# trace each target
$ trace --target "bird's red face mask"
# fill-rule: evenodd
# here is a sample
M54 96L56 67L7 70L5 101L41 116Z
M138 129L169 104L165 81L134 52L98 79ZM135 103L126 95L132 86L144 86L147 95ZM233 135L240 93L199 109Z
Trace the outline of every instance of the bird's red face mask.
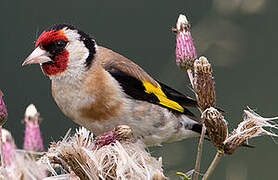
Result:
M67 50L66 51L66 47L69 41L64 33L63 29L56 31L55 30L45 31L40 35L35 44L35 49L25 60L22 65L23 66L30 64L39 64L41 65L43 70L46 74L50 76L59 74L67 69L67 66L69 54Z

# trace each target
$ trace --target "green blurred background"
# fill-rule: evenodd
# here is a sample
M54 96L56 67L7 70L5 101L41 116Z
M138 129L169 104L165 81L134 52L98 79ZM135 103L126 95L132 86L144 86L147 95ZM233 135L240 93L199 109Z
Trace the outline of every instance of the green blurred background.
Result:
M156 78L181 91L193 95L188 88L189 82L185 74L176 67L174 54L175 46L175 36L171 31L180 13L185 13L191 22L194 41L199 55L205 55L213 65L216 83L217 99L218 105L225 110L230 129L234 128L242 118L242 110L249 106L265 117L278 115L277 107L278 103L277 67L278 21L278 0L185 0L161 1L140 0L96 1L45 1L31 0L27 1L1 0L0 5L1 26L0 30L1 38L1 64L0 68L1 88L5 95L5 101L8 108L9 118L4 127L11 131L18 146L22 147L24 132L22 121L25 108L29 103L34 103L44 119L41 125L45 148L50 141L61 139L68 129L77 126L62 114L59 110L51 96L50 87L50 81L41 71L39 66L30 66L22 68L21 63L33 49L34 42L43 29L55 23L68 23L76 25L96 38L98 44L108 47L135 61ZM217 167L215 172L211 179L236 179L240 180L245 179L255 180L266 179L277 179L278 145L269 137L260 137L250 142L258 147L254 149L241 148L233 155L224 157ZM185 172L193 168L196 154L197 139L189 139L181 142L173 143L149 149L155 156L162 156L167 175L174 179L179 179L174 174L176 170ZM210 143L206 141L202 164L203 173L215 154L215 149Z

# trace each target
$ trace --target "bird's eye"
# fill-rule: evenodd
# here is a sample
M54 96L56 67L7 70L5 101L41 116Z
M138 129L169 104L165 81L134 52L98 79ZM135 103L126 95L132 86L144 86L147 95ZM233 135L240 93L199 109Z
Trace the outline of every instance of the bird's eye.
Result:
M64 48L66 46L67 42L64 40L58 40L56 43L56 47L59 48Z

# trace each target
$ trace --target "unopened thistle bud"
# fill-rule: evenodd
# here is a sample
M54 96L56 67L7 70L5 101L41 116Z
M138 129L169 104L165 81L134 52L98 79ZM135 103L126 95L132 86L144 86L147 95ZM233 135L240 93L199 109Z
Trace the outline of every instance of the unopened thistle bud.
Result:
M220 148L222 148L224 144L224 140L225 141L228 134L227 124L222 115L218 110L212 107L211 107L207 109L202 113L202 117L201 117L204 121L208 135L212 143L216 146Z
M6 122L8 115L7 110L5 104L3 100L3 94L1 90L0 91L0 126L1 126Z
M214 79L212 76L212 73L211 66L206 57L202 56L194 62L194 74L195 74L193 82L194 82L194 90L197 96L197 100L198 104L202 111L203 111L208 108L216 106L216 102L214 84L215 84Z
M16 146L10 132L7 130L2 128L2 145L3 155L4 161L6 166L10 166L12 164L15 150L16 150Z
M25 124L25 131L24 144L24 148L25 150L38 151L43 151L43 143L40 130L39 123L39 114L37 111L37 110L33 104L31 104L26 108L25 115L25 120L24 118Z
M274 133L268 131L263 128L265 127L274 129L278 129L278 127L276 123L271 120L273 120L278 119L278 117L272 118L264 118L257 114L253 111L250 109L248 110L244 110L244 120L239 124L237 128L232 131L227 139L225 140L224 144L224 150L226 154L231 154L236 151L235 150L249 139L259 136L264 135L273 136L278 137L278 135Z
M194 68L193 67L194 60L198 57L197 56L196 51L194 46L190 31L190 25L185 15L180 15L178 19L176 24L176 28L172 28L173 32L176 32L176 63L180 68L185 70Z

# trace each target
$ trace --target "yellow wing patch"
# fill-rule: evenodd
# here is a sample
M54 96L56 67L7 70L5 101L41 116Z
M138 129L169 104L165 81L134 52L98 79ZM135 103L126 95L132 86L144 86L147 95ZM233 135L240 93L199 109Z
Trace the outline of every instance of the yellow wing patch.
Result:
M180 112L184 112L184 111L183 107L176 102L172 100L168 99L164 92L162 90L160 85L158 83L157 87L156 87L149 82L147 81L143 81L143 85L145 88L145 92L150 94L153 93L159 100L159 104L160 104L169 108L176 110Z

